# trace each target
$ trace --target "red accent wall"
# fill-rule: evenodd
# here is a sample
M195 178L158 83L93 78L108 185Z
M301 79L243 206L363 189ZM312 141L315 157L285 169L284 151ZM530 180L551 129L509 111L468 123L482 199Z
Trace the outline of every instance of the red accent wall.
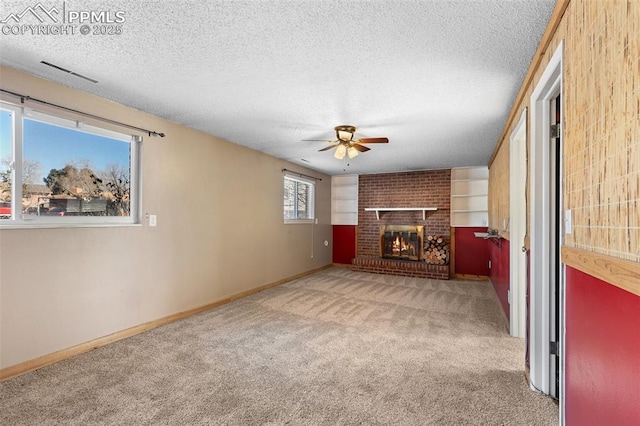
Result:
M488 262L490 258L489 251L489 241L484 239L475 237L474 232L487 232L487 227L460 227L455 229L455 244L453 256L455 256L455 269L454 273L458 274L473 275L489 276Z
M356 255L356 225L333 225L333 263L344 264L351 264Z
M640 425L640 297L567 266L566 280L566 425Z
M510 244L509 240L500 239L501 244L502 244L500 248L493 243L487 241L489 249L491 264L492 265L489 273L489 277L492 283L507 318L510 318L510 307L508 301L508 294L510 278L510 255L509 257Z

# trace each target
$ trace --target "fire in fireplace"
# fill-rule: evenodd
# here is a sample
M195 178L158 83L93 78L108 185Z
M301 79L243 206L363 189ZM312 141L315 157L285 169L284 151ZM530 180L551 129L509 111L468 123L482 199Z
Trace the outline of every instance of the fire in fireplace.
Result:
M382 225L380 228L380 247L381 257L388 258L405 259L419 261L423 259L423 226L401 225Z

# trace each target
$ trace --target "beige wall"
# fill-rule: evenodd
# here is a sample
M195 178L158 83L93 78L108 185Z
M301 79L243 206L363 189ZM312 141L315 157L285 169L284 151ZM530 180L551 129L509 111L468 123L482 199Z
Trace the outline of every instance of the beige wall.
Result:
M564 106L563 136L564 152L564 209L572 209L573 233L564 237L566 246L625 260L640 262L640 129L638 122L640 109L640 2L571 0L555 31L521 103L514 106L514 120L510 123L490 166L490 227L500 229L503 218L509 216L509 138L523 109L529 105L531 94L560 42L564 40L563 78ZM560 0L560 5L568 2Z
M146 225L110 228L25 229L0 230L0 369L211 302L330 264L332 257L330 214L330 177L320 174L166 120L6 68L0 68L0 84L2 88L167 134L165 138L144 138L142 153L142 211L158 215L158 227L152 228ZM284 167L323 178L316 186L316 214L320 224L283 225L282 214L283 174Z

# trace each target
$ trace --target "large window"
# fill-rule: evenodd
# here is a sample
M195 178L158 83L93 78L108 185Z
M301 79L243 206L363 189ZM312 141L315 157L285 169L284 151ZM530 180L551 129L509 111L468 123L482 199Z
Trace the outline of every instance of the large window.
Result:
M284 180L284 219L285 223L304 223L313 221L314 217L314 183L300 178L285 175Z
M138 223L138 138L132 136L37 112L21 107L0 103L0 207L0 227L25 226L77 225L131 223Z

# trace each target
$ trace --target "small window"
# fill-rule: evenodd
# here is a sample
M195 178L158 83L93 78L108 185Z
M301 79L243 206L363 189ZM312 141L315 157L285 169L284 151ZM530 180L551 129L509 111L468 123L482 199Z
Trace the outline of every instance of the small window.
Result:
M284 181L284 219L285 223L307 223L313 221L314 217L314 182L291 176L285 174Z
M112 131L2 103L0 107L0 207L0 226L66 226L98 224L138 223L138 141L133 136Z

